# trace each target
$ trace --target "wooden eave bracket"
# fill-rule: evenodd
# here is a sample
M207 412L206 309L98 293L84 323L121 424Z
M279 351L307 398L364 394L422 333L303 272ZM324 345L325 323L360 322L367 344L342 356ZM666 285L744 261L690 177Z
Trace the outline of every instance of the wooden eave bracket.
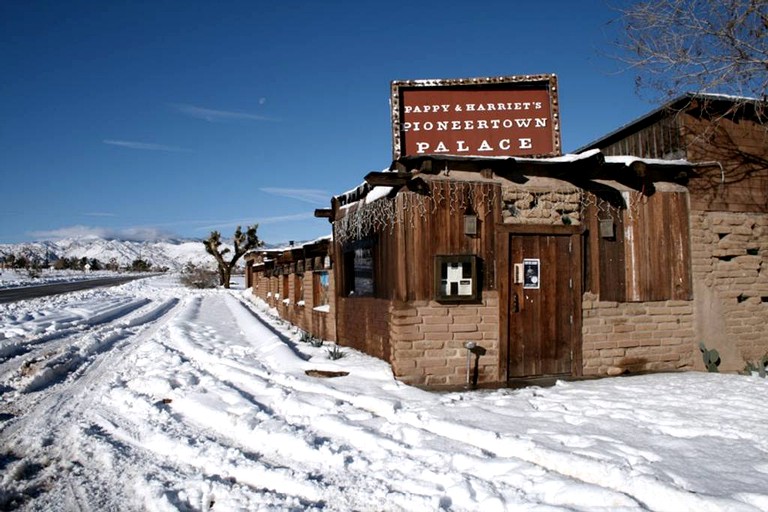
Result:
M314 212L314 217L319 218L331 218L332 214L332 209L315 209Z
M364 179L367 183L373 187L380 186L400 187L406 184L411 179L412 175L410 172L404 171L382 172L378 172L374 171L367 174Z

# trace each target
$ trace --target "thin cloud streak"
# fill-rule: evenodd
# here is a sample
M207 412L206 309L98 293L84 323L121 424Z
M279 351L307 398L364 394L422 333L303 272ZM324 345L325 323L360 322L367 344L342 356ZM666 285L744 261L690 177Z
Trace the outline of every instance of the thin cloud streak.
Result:
M304 189L282 188L267 187L258 189L267 194L290 198L313 204L321 205L329 203L330 201L331 194L326 191L317 189Z
M158 151L175 152L191 152L191 150L177 147L159 144L120 140L106 139L102 141L105 144L138 150Z
M170 104L173 108L182 113L191 117L205 120L209 122L217 122L237 120L258 121L277 121L276 119L261 115L244 112L230 111L213 109L186 104Z
M90 217L117 217L117 215L113 213L105 212L87 212L82 214L83 216Z

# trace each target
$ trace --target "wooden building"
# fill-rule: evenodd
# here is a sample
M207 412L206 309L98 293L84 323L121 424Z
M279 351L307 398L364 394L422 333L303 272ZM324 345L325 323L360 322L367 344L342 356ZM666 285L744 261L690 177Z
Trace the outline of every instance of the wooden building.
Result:
M254 292L279 310L281 316L309 331L389 361L398 380L421 386L501 385L520 378L597 376L654 371L703 369L698 342L721 351L723 370L737 370L768 352L763 326L768 322L768 170L764 127L745 111L730 112L728 99L687 95L570 155L533 158L396 154L389 171L369 173L360 187L333 198L329 209L315 212L332 223L333 237L323 242L321 253L330 258L328 309L319 320L307 305L315 287L307 277L307 247L266 253L253 265ZM305 297L303 310L291 299Z
M246 268L247 286L252 288L254 294L276 310L279 316L316 337L321 339L332 340L336 338L335 303L335 291L330 252L330 236L297 246L255 251L246 255Z
M523 377L601 375L609 372L672 369L692 366L693 331L691 321L679 320L692 310L686 191L683 185L691 166L686 162L603 157L599 150L544 159L506 158L479 159L429 156L399 159L392 172L370 173L364 186L333 199L331 215L335 256L337 341L390 361L396 376L405 382L430 387L464 385L469 377L481 384L497 384ZM600 322L622 322L625 332L638 330L624 346L633 349L620 358L590 338L586 344L581 331Z
M693 285L692 318L694 339L718 350L721 356L721 371L741 371L746 361L755 362L768 353L768 336L764 327L768 324L768 129L765 123L765 102L713 95L683 95L640 119L584 147L584 151L598 148L606 155L628 154L646 158L683 158L693 163L692 172L687 184L687 200L689 204L690 244L690 269ZM695 368L703 369L697 346L693 350ZM585 330L585 342L598 334Z

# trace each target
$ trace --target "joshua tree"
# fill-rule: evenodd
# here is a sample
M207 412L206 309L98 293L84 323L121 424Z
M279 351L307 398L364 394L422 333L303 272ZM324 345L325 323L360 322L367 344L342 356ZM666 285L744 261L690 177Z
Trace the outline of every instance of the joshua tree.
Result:
M246 233L242 232L241 227L238 226L233 236L234 251L229 261L225 260L223 257L231 251L228 247L220 248L222 244L221 235L218 231L212 231L208 239L203 242L207 252L213 256L217 261L220 284L226 288L230 288L230 279L232 271L238 260L248 251L260 247L262 244L257 235L257 231L258 225L248 226Z

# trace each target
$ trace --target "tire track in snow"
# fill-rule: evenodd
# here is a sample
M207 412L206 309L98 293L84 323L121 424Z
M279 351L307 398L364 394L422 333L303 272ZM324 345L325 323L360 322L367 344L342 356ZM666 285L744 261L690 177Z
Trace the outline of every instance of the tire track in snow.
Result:
M168 315L178 303L178 299L170 299L141 310L134 315L106 329L127 330L126 342L102 346L103 350L92 354L87 364L83 365L67 379L47 388L45 393L18 393L10 405L23 413L0 424L0 438L8 451L0 454L0 458L9 458L8 474L16 473L20 478L4 478L1 483L4 490L0 495L0 506L7 498L18 504L34 499L40 509L82 509L86 488L73 492L71 477L87 468L87 463L96 464L89 472L88 482L98 482L105 467L97 461L78 462L89 458L88 454L79 452L78 435L83 435L94 400L98 401L104 390L98 390L98 383L104 381L105 372L112 372L128 354L137 349L142 339L153 335L167 320ZM3 400L4 408L10 404L4 393ZM24 468L38 468L34 475ZM120 489L106 495L119 494ZM90 505L99 502L89 499ZM60 487L60 493L51 491Z
M19 393L28 393L41 390L64 379L96 355L109 349L118 342L131 336L134 328L153 321L161 316L177 303L177 299L166 300L158 305L148 299L119 300L100 308L95 315L90 316L85 313L78 316L77 326L63 330L58 337L56 332L43 336L44 344L38 339L31 339L26 345L31 345L21 361L18 357L5 361L0 368L0 384L7 392L14 388Z
M451 439L398 418L400 413L397 403L373 403L366 397L360 397L321 386L315 380L282 369L275 371L251 358L246 365L231 359L232 354L216 353L216 347L227 346L222 337L196 316L196 309L190 309L179 317L179 324L169 326L171 333L166 348L176 351L193 364L203 381L207 373L216 381L226 384L237 397L228 399L233 403L240 399L272 415L267 422L248 423L242 431L233 432L232 422L238 413L222 411L223 398L203 412L192 410L200 407L198 399L174 395L170 409L224 438L278 465L289 465L304 475L298 475L301 480L314 473L323 475L324 495L328 501L345 502L352 508L370 500L359 497L377 495L392 503L400 501L403 509L413 508L420 494L425 501L417 505L428 507L435 506L430 497L450 487L451 491L486 497L500 497L501 501L525 502L526 490L531 491L537 478L542 478L545 471L522 460L499 461L497 475L473 476L471 460L488 459L488 452L470 443ZM232 343L244 343L241 336L249 334L239 315L247 310L244 304L230 299L227 304L228 313L220 307L218 315L228 314L235 317L241 328L240 339L233 339ZM350 501L349 490L340 494L332 488L334 481L345 483L348 489L350 480L354 480L358 501ZM375 473L383 467L388 475L422 475L418 482L411 477L385 481L365 474ZM446 442L455 444L454 456L446 456L442 450L418 446L433 443L438 446ZM615 496L616 504L636 507L637 503L623 496ZM494 479L514 486L512 492L495 484ZM242 356L255 357L257 352L244 350ZM456 469L453 476L446 476L446 467ZM253 440L245 443L249 433L255 430ZM300 446L291 446L297 439L303 440ZM305 499L315 499L315 494L305 495ZM204 310L214 310L209 303ZM513 476L522 472L525 477ZM390 431L381 431L389 425Z

